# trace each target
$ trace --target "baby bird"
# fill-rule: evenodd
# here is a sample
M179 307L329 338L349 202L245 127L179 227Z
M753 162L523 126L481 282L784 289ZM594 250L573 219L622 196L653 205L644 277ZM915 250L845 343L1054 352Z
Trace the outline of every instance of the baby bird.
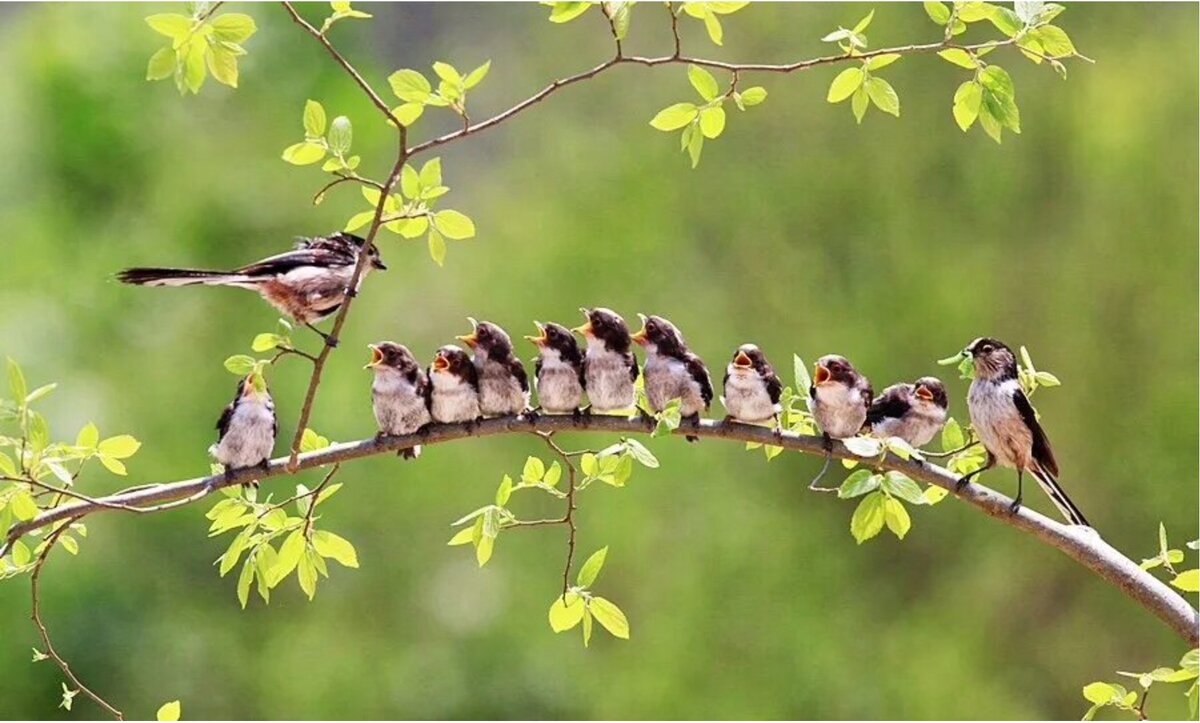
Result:
M921 447L929 443L942 428L947 418L948 400L945 388L941 381L934 377L922 377L914 383L899 383L888 387L873 400L867 412L865 425L872 433L881 438L898 437L914 447Z
M621 316L609 309L599 307L592 309L580 308L587 321L573 330L585 338L587 346L584 361L585 386L589 402L589 411L606 412L632 409L635 405L636 395L634 384L639 374L638 362L631 351L632 339L625 321Z
M431 422L429 407L431 385L427 374L406 346L389 341L383 341L369 346L371 353L370 361L364 368L373 370L374 376L372 387L373 408L379 431L377 435L405 435L413 433ZM398 454L406 459L415 459L421 454L420 444L399 450Z
M817 360L809 393L809 407L817 424L821 428L827 453L832 453L832 440L853 437L862 429L872 397L872 390L869 380L863 375L857 372L848 360L838 355L826 355ZM816 485L827 471L832 455L827 454L823 468L809 486L812 490L835 491Z
M445 345L438 350L428 372L431 385L429 408L433 420L440 423L473 422L480 418L477 371L466 352L455 345Z
M644 347L646 353L645 370L645 391L653 412L661 412L672 399L681 400L680 415L694 425L698 425L701 411L709 409L713 396L713 389L708 371L702 360L689 350L681 333L671 322L661 317L639 315L643 323L642 329L632 335L632 339ZM697 441L698 437L687 434L688 441Z
M769 419L774 419L778 428L780 401L783 385L762 351L755 344L743 344L738 348L726 370L723 382L724 395L723 401L728 414L725 421L732 420L751 423L763 422Z
M267 469L276 439L278 428L273 401L262 378L252 374L239 381L236 394L232 402L225 407L216 425L219 435L218 441L210 447L209 452L214 459L225 467L226 477L239 469L257 466ZM249 485L258 485L256 480Z
M471 347L478 380L480 410L484 416L496 416L518 414L529 408L529 386L526 372L520 360L515 356L509 335L499 326L487 321L479 322L469 319L474 327L472 333L456 337Z
M539 355L535 363L535 376L539 407L544 411L557 414L578 413L584 390L584 367L583 358L575 339L570 330L560 324L535 322L540 335L524 337L538 347Z

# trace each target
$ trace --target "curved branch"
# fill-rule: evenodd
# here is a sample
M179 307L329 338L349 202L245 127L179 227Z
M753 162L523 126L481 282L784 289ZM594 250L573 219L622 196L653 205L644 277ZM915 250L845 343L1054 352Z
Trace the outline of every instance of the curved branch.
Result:
M322 450L300 455L292 469L286 457L273 460L268 469L246 469L223 475L152 485L100 498L101 505L82 501L65 504L13 527L0 551L2 557L14 540L29 532L61 520L88 515L122 506L140 507L189 498L199 499L221 487L286 475L292 472L360 458L390 453L419 444L427 446L464 439L514 433L599 432L614 434L644 434L652 431L653 420L597 415L585 417L542 415L533 420L518 416L491 418L478 423L433 425L413 435L385 437L333 445ZM1082 564L1166 623L1193 648L1200 644L1200 616L1187 600L1101 539L1093 529L1063 525L1025 506L1012 514L1010 498L974 482L956 492L957 477L937 465L899 458L891 453L871 464L879 469L900 471L913 479L942 487L985 514L1029 534ZM769 444L820 457L826 454L821 437L782 432L750 425L702 420L698 426L682 425L675 433L742 442ZM831 453L833 457L867 462L837 443Z

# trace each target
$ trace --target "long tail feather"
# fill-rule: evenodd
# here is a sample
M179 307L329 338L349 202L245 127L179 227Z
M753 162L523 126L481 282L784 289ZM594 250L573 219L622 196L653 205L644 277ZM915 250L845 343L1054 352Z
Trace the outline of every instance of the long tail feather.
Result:
M255 280L244 274L205 270L143 267L124 269L117 274L117 280L127 284L153 286L222 285L244 286L253 284Z
M1050 498L1069 524L1091 527L1090 523L1079 509L1068 496L1053 476L1049 474L1046 470L1039 467L1032 472L1039 485Z

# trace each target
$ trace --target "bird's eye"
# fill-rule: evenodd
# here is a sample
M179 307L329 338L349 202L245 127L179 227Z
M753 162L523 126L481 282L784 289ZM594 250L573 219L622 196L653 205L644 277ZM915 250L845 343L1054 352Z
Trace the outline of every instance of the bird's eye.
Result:
M981 352L986 354L990 353L995 349L991 344L986 344L981 347Z

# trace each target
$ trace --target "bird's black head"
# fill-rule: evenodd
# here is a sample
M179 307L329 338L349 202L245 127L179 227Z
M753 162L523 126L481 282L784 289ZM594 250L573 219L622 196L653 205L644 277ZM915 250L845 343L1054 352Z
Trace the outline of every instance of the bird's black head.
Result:
M623 354L630 349L631 339L627 324L622 316L611 310L600 306L592 309L580 308L587 322L573 330L588 339L597 339L603 342L606 350Z
M813 383L818 386L833 383L839 383L849 386L854 386L860 376L853 366L846 358L839 355L832 354L823 356L817 360L814 366Z
M974 364L976 377L986 380L1004 380L1017 377L1017 364L1015 356L1009 347L996 339L987 337L980 337L967 346L965 351L972 356Z
M761 349L755 344L747 343L738 347L733 356L731 363L734 369L740 371L753 371L761 375L769 375L772 370L770 365Z
M646 347L654 346L660 353L670 356L679 355L685 352L687 347L682 335L675 325L665 318L655 315L647 316L639 314L643 324L642 329L631 336L632 340Z
M456 337L473 349L483 353L486 357L501 359L512 355L512 345L510 337L499 325L486 321L477 321L470 319L474 330L469 334Z
M571 331L564 326L551 322L546 323L535 322L540 334L536 336L526 336L525 338L532 342L542 350L556 350L562 358L573 358L578 356L579 352L578 345Z
M930 403L942 409L948 409L948 397L943 383L938 378L926 376L916 380L913 385L915 397L923 402Z
M369 345L371 352L371 358L365 368L370 368L378 371L382 369L393 369L402 373L407 373L417 370L419 366L417 361L408 348L402 345L388 340Z
M468 353L456 345L445 345L438 349L430 368L431 373L449 374L465 379L470 377L474 372L474 367Z

